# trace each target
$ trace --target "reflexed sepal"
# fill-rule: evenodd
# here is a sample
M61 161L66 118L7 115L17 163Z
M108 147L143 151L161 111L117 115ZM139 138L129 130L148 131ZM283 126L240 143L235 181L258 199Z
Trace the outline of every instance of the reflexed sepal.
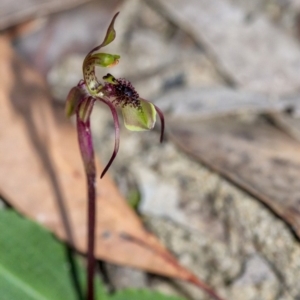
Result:
M85 123L89 120L93 107L95 100L94 98L90 97L88 98L86 98L80 105L78 111L78 117L81 121Z
M152 103L139 99L140 103L140 106L135 108L128 105L122 108L122 112L123 114L125 127L129 130L134 131L144 131L152 129L154 127L156 120L156 111L154 106Z
M65 111L66 116L69 117L75 114L77 110L78 106L83 99L84 97L84 95L80 88L76 86L71 89L68 95L66 100Z

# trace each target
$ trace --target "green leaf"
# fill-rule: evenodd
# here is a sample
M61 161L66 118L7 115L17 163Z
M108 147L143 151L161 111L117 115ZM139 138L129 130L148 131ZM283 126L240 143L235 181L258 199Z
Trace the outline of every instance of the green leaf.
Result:
M67 258L66 246L59 242L48 232L37 224L22 217L11 210L0 210L0 298L4 300L79 300L80 298L74 287L74 281L72 280L70 262ZM79 282L83 292L86 291L82 288L85 281L85 274L79 260L75 258L75 265L78 269ZM97 282L97 300L107 300L107 296L99 282Z
M0 212L0 296L1 300L74 300L85 299L79 297L74 287L74 282L72 281L70 264L67 258L67 254L66 247L55 239L53 235L37 224L20 216L12 210L3 208ZM168 296L159 293L146 290L135 290L129 289L121 291L109 296L105 292L102 284L97 281L96 288L96 300L184 300L183 298ZM76 257L75 264L78 269L80 285L84 293L85 274L80 261Z
M140 107L136 108L127 105L121 109L123 114L125 127L129 130L134 131L143 131L152 129L154 127L156 120L156 112L155 108L153 104L147 101L140 99Z
M75 114L77 109L80 102L84 96L80 89L76 86L71 89L68 95L66 100L65 111L66 116L69 117Z
M126 290L120 291L114 294L110 299L111 300L184 300L186 299L182 298L174 296L170 296L164 295L160 293L146 290L138 290L128 289Z

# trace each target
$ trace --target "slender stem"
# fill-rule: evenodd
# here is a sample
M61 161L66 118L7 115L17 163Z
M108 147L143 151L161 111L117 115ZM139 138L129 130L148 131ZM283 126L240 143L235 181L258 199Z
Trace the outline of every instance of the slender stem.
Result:
M94 286L94 282L95 266L96 262L94 254L95 242L95 234L96 212L96 196L95 185L96 175L93 146L90 125L89 116L85 122L80 119L79 114L77 114L77 128L79 145L82 157L84 164L86 174L88 191L88 203L87 226L88 230L87 253L87 296L86 300L94 300L95 296Z
M88 187L88 216L87 214L88 222L88 247L87 258L88 262L87 269L87 300L94 300L94 282L95 266L96 262L94 254L95 244L95 234L96 212L95 189L95 174L87 175Z

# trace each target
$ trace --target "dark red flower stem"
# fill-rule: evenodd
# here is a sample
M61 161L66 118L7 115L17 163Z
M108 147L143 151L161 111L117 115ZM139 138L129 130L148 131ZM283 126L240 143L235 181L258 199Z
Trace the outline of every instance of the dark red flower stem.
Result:
M95 242L95 235L96 213L96 189L95 191L96 173L94 155L93 145L89 118L85 123L80 119L77 113L77 129L79 145L84 164L86 175L87 180L88 196L88 204L87 225L88 229L87 254L87 300L94 300L95 298L94 278L96 261L94 256Z
M88 222L88 247L87 258L88 262L87 269L87 300L94 300L94 278L96 261L94 253L95 245L95 233L96 213L95 180L96 177L94 173L87 176L88 192L88 216L87 214Z

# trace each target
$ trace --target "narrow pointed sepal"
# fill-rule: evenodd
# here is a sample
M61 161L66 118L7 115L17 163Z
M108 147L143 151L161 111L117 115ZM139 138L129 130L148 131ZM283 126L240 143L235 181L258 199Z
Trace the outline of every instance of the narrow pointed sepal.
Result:
M114 40L116 36L116 32L114 28L114 23L119 13L118 11L114 16L107 30L107 31L106 35L102 44L102 48L103 47L109 44Z
M114 28L114 24L117 16L118 16L119 12L117 12L114 16L107 30L106 35L102 43L98 46L91 50L88 55L96 51L97 51L103 47L104 47L109 44L114 40L116 36L116 32Z
M66 100L65 111L66 116L69 117L75 114L81 101L83 100L84 96L84 95L80 88L76 86L72 88L69 93Z
M143 131L150 130L154 127L156 120L156 110L153 104L149 102L139 98L140 104L138 107L133 107L129 105L124 106L122 109L125 127L129 130L134 131Z

